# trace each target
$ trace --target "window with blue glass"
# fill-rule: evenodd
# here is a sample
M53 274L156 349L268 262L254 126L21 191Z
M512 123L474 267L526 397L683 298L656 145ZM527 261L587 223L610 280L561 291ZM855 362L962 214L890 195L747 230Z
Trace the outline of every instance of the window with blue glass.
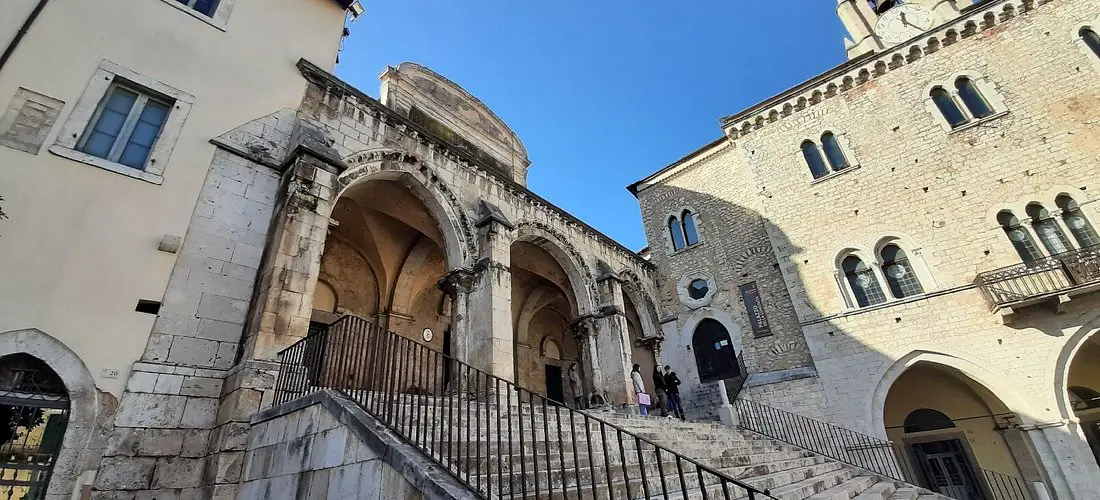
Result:
M964 114L948 91L941 87L936 87L931 92L931 97L937 108L953 129L965 124L969 121L968 117Z
M1086 45L1095 56L1100 57L1100 36L1098 36L1095 30L1090 27L1083 27L1078 33Z
M993 115L994 111L971 79L967 77L959 77L955 83L956 89L961 100L974 118L979 119Z
M833 171L837 172L850 166L849 162L835 135L831 132L827 132L822 135L821 140L822 148L829 163Z
M801 148L802 153L813 177L816 179L823 177L829 174L829 170L821 153L817 145L812 141L808 140L802 143Z
M204 15L212 17L218 6L219 0L175 0L178 2Z
M116 84L111 86L92 119L77 148L84 153L128 166L135 169L144 170L154 146L162 131L171 108L169 101L126 86Z

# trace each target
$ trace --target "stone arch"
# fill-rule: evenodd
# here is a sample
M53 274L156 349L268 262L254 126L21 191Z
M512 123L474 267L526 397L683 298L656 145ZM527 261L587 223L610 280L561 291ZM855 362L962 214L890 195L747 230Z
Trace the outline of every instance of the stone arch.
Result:
M1087 341L1100 330L1100 314L1096 314L1082 325L1067 340L1058 356L1055 366L1054 379L1054 389L1057 400L1057 407L1060 418L1069 420L1076 418L1067 389L1069 382L1070 368L1078 352Z
M516 237L514 242L528 242L541 248L551 255L567 274L573 293L571 299L576 308L576 315L581 316L593 313L595 309L594 300L596 284L591 272L585 263L583 255L562 235L547 225L533 221L521 221L516 226Z
M643 336L647 338L660 335L659 324L659 318L655 303L650 295L642 286L639 277L630 270L623 270L618 275L624 279L623 292L631 302L638 314Z
M706 306L695 310L688 316L681 331L681 338L685 339L689 345L696 329L701 322L706 319L712 319L718 321L727 330L733 343L736 352L739 356L742 351L742 332L740 327L734 320L731 315L721 309Z
M350 187L373 180L386 180L398 182L421 202L434 219L444 239L444 250L447 271L472 267L472 259L477 255L476 239L472 224L457 197L448 186L414 155L396 149L380 148L355 153L344 160L350 167L337 177L338 194L333 199L338 200Z
M891 388L901 375L910 368L920 363L929 363L953 369L983 387L994 395L1011 411L1017 414L1024 423L1031 420L1035 414L1030 405L1004 378L973 362L956 356L932 351L916 350L899 359L883 370L878 377L879 381L865 410L865 422L870 423L869 434L882 439L887 439L883 409Z
M69 394L70 406L69 421L47 490L47 497L70 496L85 461L82 456L90 441L96 433L95 426L99 403L98 393L93 376L79 356L57 339L37 329L31 328L0 333L0 352L7 354L25 353L44 362L60 377Z

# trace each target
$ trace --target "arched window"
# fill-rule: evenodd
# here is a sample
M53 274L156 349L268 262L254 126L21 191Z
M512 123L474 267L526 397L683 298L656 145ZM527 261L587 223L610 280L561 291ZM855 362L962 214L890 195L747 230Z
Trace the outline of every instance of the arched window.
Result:
M683 230L685 237L686 246L691 246L699 243L699 237L694 214L690 211L686 210L682 213L682 218Z
M843 271L859 308L886 302L886 298L883 292L873 269L868 267L861 259L855 256L848 256L842 263Z
M904 424L904 432L909 433L925 432L935 430L955 428L956 426L953 420L938 410L924 408L912 411L906 418Z
M940 112L953 129L968 122L968 119L958 106L948 91L940 87L936 87L931 92L931 98Z
M1079 34L1086 45L1090 49L1092 53L1098 57L1100 57L1100 37L1091 27L1083 27L1079 32Z
M0 495L10 499L14 493L19 493L19 498L44 498L53 467L61 448L69 417L70 403L68 391L59 376L43 361L24 352L0 357L0 393L4 400L0 407L0 446L6 460L0 465Z
M1027 213L1032 221L1032 226L1040 240L1051 255L1061 254L1072 250L1073 248L1056 221L1050 214L1048 210L1040 204L1033 204L1027 205Z
M692 348L694 352L701 382L709 382L731 378L740 374L739 372L735 349L727 329L719 322L713 319L708 318L702 320L697 326L693 335Z
M1012 213L1008 211L1003 211L998 214L997 219L1017 252L1024 262L1031 262L1042 258L1043 256L1036 246L1029 232L1022 225L1017 217Z
M955 85L960 98L973 117L979 119L987 117L994 113L992 108L970 78L965 76L957 79Z
M561 349L556 340L549 336L544 338L542 343L541 354L544 358L555 360L559 360L562 358Z
M818 147L813 141L808 140L802 143L801 149L807 164L812 174L815 179L828 175L829 171Z
M826 132L821 138L823 151L833 171L840 171L850 165L837 139L834 134L830 132Z
M1056 202L1057 206L1062 210L1062 219L1074 237L1082 248L1100 245L1100 238L1094 228L1082 212L1074 199L1064 194L1057 197Z
M924 290L910 263L906 253L895 243L884 246L881 252L884 273L889 287L894 297L898 299L923 294Z
M668 220L668 230L669 230L673 246L673 250L680 250L685 248L684 236L682 227L678 218L674 216Z

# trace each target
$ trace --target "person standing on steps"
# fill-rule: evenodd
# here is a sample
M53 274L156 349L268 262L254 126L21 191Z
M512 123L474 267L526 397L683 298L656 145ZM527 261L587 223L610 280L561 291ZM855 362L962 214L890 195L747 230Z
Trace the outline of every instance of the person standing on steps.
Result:
M568 372L568 378L575 405L575 409L584 409L583 403L585 399L581 380L576 363L571 363Z
M664 368L665 372L664 377L664 383L665 383L669 409L673 410L675 416L682 420L686 420L683 409L679 393L680 380L670 366L666 365Z
M653 372L652 378L653 378L654 395L656 396L656 406L660 411L660 417L668 417L668 411L666 393L666 385L664 377L660 371L659 367L655 366Z
M634 364L632 369L631 376L636 394L640 414L644 417L648 415L647 409L650 403L650 399L648 394L645 391L644 381L640 372L640 364Z

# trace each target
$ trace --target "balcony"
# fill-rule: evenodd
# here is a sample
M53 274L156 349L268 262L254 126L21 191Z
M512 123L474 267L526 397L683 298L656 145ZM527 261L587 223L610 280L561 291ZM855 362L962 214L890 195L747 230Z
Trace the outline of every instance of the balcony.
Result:
M975 282L993 311L1008 311L1040 303L1052 302L1059 305L1073 296L1100 289L1100 245L1084 248L979 274Z

